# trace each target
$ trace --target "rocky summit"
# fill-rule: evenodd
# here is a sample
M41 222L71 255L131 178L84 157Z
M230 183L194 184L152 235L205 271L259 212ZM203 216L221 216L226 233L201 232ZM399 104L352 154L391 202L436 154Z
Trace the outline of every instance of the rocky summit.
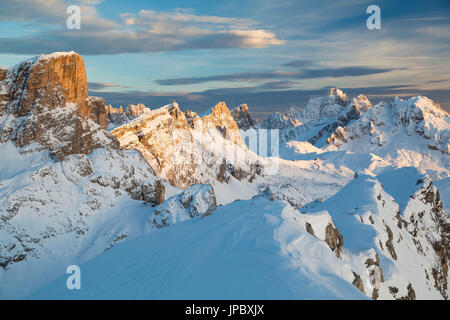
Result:
M241 104L241 105L233 109L231 114L233 118L236 122L240 130L246 130L257 127L257 121L250 116L249 108L247 104Z
M106 105L106 112L108 117L109 123L109 128L112 129L116 127L126 123L130 121L144 113L149 111L151 109L142 104L135 105L131 104L124 109L122 105L121 107L115 108L111 105Z
M111 133L120 143L120 147L124 149L134 149L139 151L159 176L163 177L177 187L184 188L197 183L208 183L214 180L221 181L230 181L231 177L238 180L253 180L256 174L261 174L261 165L258 156L249 151L243 142L237 125L224 102L219 103L201 117L189 110L185 113L180 110L178 103L174 102L171 104L145 113L128 123L114 129ZM236 157L230 157L229 152L236 153Z
M0 85L0 114L3 118L0 128L0 142L13 141L20 147L28 146L34 142L50 149L53 154L60 159L67 155L81 153L86 154L101 146L118 147L117 143L106 131L108 123L104 99L95 97L88 97L88 89L85 68L82 57L73 52L68 53L56 53L49 55L41 55L19 64L8 70L3 70Z

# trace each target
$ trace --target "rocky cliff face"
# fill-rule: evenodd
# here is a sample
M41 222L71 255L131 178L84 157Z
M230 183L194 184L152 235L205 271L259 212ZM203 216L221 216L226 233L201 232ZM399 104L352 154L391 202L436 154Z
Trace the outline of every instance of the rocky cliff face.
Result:
M10 69L0 68L0 148L2 156L0 163L0 298L8 291L13 297L19 291L27 292L35 284L42 281L39 266L47 264L56 270L76 256L82 255L95 256L124 240L143 231L136 230L129 212L133 211L140 217L146 216L142 212L164 202L166 195L173 195L175 189L168 183L157 178L151 168L138 152L119 150L119 142L107 132L108 119L103 98L87 96L87 83L83 59L77 54L72 52L37 56ZM16 281L30 276L30 284L18 288ZM139 210L132 209L141 206Z
M338 117L342 112L349 101L347 95L343 93L340 89L335 88L331 88L329 92L328 96L315 97L310 99L307 104L304 111L304 118L310 120L315 120L325 118L329 118Z
M340 113L334 114L329 122L324 126L312 137L307 141L313 144L320 144L325 142L330 145L334 138L342 134L342 127L344 127L352 121L358 119L368 110L373 106L367 97L363 95L360 95L348 101L348 99L340 99L333 96L335 98L323 99L322 97L322 101L325 105L320 104L315 106L321 110L326 109L330 102L336 100L341 101L342 104L348 102L342 109ZM317 119L313 119L312 124L316 120L323 121L322 117ZM342 93L342 97L348 97ZM338 104L336 106L342 106L344 105Z
M58 107L67 102L77 103L80 107L80 113L88 117L90 113L85 101L88 95L87 81L84 63L80 55L73 53L66 53L38 56L16 66L8 72L8 83L6 89L8 92L10 102L16 102L11 111L17 116L24 116L30 113L31 109L48 107L50 110Z
M199 130L205 132L215 131L219 131L225 139L226 139L234 144L244 145L239 131L239 129L237 124L234 120L229 110L224 102L220 102L214 106L208 114L206 114L201 118L202 122L196 122L193 129Z
M1 72L3 79L0 83L0 114L2 121L0 128L0 142L13 141L19 148L35 143L51 150L55 157L61 159L69 154L82 153L86 154L99 147L106 146L117 148L118 144L105 130L108 124L104 104L104 100L100 98L88 97L86 75L83 59L77 53L72 52L38 56L19 64L5 73L5 69Z
M155 228L163 228L182 221L199 216L205 217L211 214L217 207L215 193L214 195L214 190L211 185L194 185L177 195L172 197L156 208L153 216L149 221L153 226Z
M233 118L238 126L239 129L243 130L247 130L251 128L256 128L257 126L257 122L251 116L247 104L241 104L241 105L234 109L233 109L231 113Z
M196 183L208 183L215 180L228 182L231 177L240 180L244 179L253 180L256 174L261 174L261 166L256 155L248 150L242 140L239 130L228 109L224 103L219 103L207 114L202 117L191 111L185 113L180 110L178 104L174 103L145 113L131 122L115 129L111 133L120 141L120 147L126 149L135 149L141 152L158 176L165 178L178 188L185 188Z
M301 119L301 114L300 110L296 109L295 107L291 107L289 111L284 113L275 112L271 114L261 123L260 127L266 129L289 129L294 128L302 124Z
M358 177L346 186L334 196L310 209L306 206L302 210L308 213L306 231L325 241L342 261L353 261L349 264L353 274L349 279L358 289L372 299L395 299L404 300L432 298L439 299L448 299L449 228L450 219L447 212L443 209L438 190L433 184L428 176L423 176L411 168L405 168L377 177ZM323 221L329 212L333 221ZM350 203L350 197L359 199ZM409 185L413 180L417 186ZM359 251L354 257L355 250ZM339 247L339 254L335 249Z
M450 154L450 119L449 115L431 100L425 97L418 96L407 100L396 98L389 103L380 103L360 116L357 121L347 126L342 125L336 129L339 129L328 138L327 143L338 147L342 145L345 147L351 146L350 140L359 140L363 137L370 137L370 141L369 145L380 147L398 143L399 141L409 139L406 137L417 136L421 138L420 140L425 143L428 149L438 151L445 154Z
M118 126L125 124L130 121L146 112L151 110L142 104L134 105L130 104L124 109L122 105L118 108L115 108L110 105L106 105L106 112L110 126L110 130Z

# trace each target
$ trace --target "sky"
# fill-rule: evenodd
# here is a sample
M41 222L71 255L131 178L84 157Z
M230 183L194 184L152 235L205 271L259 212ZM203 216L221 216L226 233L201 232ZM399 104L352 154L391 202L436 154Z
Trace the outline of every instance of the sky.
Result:
M220 101L225 101L230 108L246 102L254 116L261 119L271 112L288 110L291 106L303 108L311 96L324 95L331 86L341 88L351 97L361 94L367 95L373 102L388 101L395 96L403 97L425 95L439 103L446 110L450 111L450 0L388 0L384 1L346 0L230 0L224 1L136 0L0 0L0 65L11 66L37 54L74 50L83 56L86 67L90 95L100 96L114 106L142 103L151 108L157 108L177 100L183 109L190 109L201 113ZM70 15L66 12L68 5L79 5L81 9L81 29L67 29L66 21ZM381 29L368 30L366 20L372 15L366 12L369 5L378 5L381 13Z

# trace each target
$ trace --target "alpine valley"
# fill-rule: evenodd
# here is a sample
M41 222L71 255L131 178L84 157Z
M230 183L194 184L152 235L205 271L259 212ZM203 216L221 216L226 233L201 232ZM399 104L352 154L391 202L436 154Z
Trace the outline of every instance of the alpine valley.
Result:
M450 231L450 116L439 104L422 95L373 104L365 95L350 97L335 87L319 97L312 97L304 108L291 108L287 113L274 113L262 121L254 120L246 103L231 109L222 101L201 115L173 103L157 108L141 105L113 107L102 98L89 96L84 61L76 52L36 56L13 67L0 69L0 299L400 299L449 299ZM66 267L79 264L81 271L81 290L67 290Z

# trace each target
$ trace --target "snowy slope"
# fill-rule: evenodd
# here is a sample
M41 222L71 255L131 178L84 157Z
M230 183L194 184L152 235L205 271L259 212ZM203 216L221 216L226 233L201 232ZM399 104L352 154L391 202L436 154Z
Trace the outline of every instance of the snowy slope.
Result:
M130 104L124 109L122 105L118 108L114 108L113 106L109 105L106 106L106 112L108 117L109 123L108 129L113 131L113 129L129 122L133 120L142 114L150 111L151 109L142 104L134 105Z
M450 177L448 178L442 179L434 182L438 189L439 189L443 203L448 213L449 211L450 213Z
M23 297L26 293L61 273L60 267L71 261L83 261L101 253L121 241L145 232L145 226L142 221L149 219L153 212L152 204L157 203L157 197L170 197L179 191L166 182L160 182L139 154L132 151L125 152L108 149L98 149L89 155L71 155L59 163L49 159L42 161L35 159L27 168L16 168L17 173L13 177L0 181L0 218L3 222L0 226L0 297ZM162 190L158 191L158 185L162 183Z
M360 299L364 297L359 291L341 277L340 273L351 274L325 243L306 232L303 218L288 205L257 198L252 200L240 201L217 209L212 215L202 219L197 218L122 244L117 246L101 256L80 266L84 276L82 280L82 290L72 291L65 289L65 276L30 296L39 299L55 298L60 299L90 299L94 298L109 299L127 298L136 299L299 299L343 299Z
M240 201L218 208L210 215L192 219L119 245L102 255L82 265L82 290L69 291L65 287L66 276L32 294L29 298L48 299L120 299L187 299L363 299L367 297L385 299L441 299L448 293L443 288L448 278L434 281L432 274L442 272L440 261L433 253L433 243L443 240L443 227L449 223L448 216L439 222L433 218L434 199L430 204L420 196L424 190L435 191L426 178L419 175L424 181L420 182L399 219L397 215L399 207L392 196L383 190L379 181L370 177L359 177L327 201L297 211L285 201L270 201L264 193L250 200ZM417 223L411 223L411 217L417 217L424 211ZM410 175L413 173L400 171L397 175ZM441 219L444 213L435 211ZM349 203L350 195L356 200Z
M448 299L448 283L447 262L450 257L448 246L450 239L450 220L440 201L439 193L427 176L420 175L416 169L404 168L378 177L360 176L348 184L338 193L323 203L315 203L304 210L309 213L327 211L344 237L344 248L351 251L374 250L379 257L379 263L383 276L371 290L365 294L385 299L413 296L418 299Z

